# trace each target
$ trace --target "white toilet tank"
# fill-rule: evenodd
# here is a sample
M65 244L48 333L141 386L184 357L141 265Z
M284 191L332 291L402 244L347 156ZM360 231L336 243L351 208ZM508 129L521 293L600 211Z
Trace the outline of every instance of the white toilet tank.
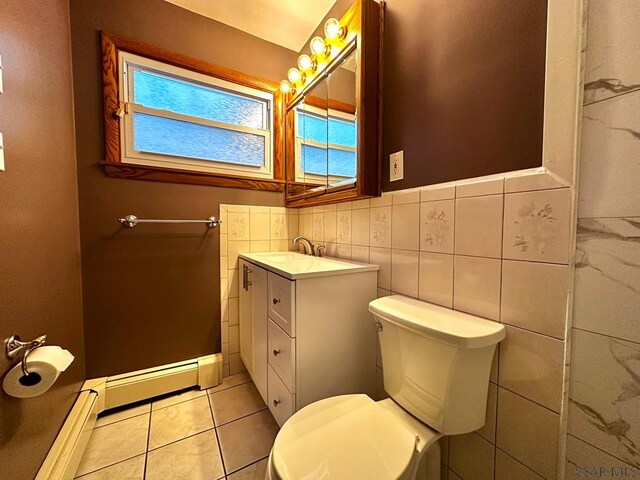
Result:
M492 362L496 346L505 336L504 326L499 323L410 298L395 295L371 301L369 308L378 324L386 392L407 411L434 429L446 435L462 434L476 430L485 424L487 396Z

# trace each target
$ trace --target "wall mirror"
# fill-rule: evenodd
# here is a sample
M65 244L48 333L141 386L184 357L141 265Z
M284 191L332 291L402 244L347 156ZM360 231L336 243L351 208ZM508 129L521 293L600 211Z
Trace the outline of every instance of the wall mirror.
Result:
M331 30L325 26L326 38L315 37L311 42L312 56L301 52L298 68L289 70L289 80L283 82L288 92L286 111L285 146L286 164L286 206L307 206L379 196L381 192L381 101L381 34L384 10L384 4L369 0L358 0L335 25L340 34L331 39Z

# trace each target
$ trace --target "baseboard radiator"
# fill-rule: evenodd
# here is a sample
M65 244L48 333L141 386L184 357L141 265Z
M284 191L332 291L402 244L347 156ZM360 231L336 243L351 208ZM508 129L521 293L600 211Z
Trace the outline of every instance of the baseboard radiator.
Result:
M35 480L72 480L74 476L90 438L98 416L103 411L152 398L161 395L197 386L201 389L211 388L222 382L223 359L221 353L185 361L109 377L98 378L85 381L75 403L37 475Z

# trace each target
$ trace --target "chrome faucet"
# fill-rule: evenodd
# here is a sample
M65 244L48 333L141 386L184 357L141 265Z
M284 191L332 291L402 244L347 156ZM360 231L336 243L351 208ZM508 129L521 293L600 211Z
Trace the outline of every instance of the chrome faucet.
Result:
M314 255L314 247L311 241L306 238L301 236L297 236L297 237L293 239L292 243L302 245L303 249L303 254L309 254Z

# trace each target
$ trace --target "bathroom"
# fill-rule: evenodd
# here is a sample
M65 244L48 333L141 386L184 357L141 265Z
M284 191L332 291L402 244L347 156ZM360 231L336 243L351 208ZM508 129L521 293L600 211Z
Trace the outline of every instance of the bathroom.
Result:
M320 465L309 478L563 479L640 476L640 246L639 141L640 137L640 2L636 0L418 0L215 0L1 0L0 19L0 338L18 335L25 345L0 361L0 377L23 376L22 359L68 354L45 392L17 381L0 391L0 478L14 480L59 478L108 479L224 479L302 478L270 464L270 453L286 441L297 412L344 394L367 394L372 405L394 405L391 368L401 356L375 341L391 329L379 319L381 306L398 299L436 311L454 327L470 318L503 333L475 394L484 410L479 428L451 435L424 421L435 436L424 458L436 459L438 476L384 471L364 473L365 450L349 450L347 465L334 466L320 448L309 448L300 460ZM262 108L261 124L231 129L261 140L264 166L233 174L211 171L210 151L221 152L215 142L176 142L180 148L205 149L171 164L165 155L143 155L126 144L133 118L169 110L126 101L139 73L165 71L164 79L186 78L201 91L246 94ZM353 141L323 143L290 131L295 118L317 118L324 101L326 124L358 131ZM256 369L256 346L265 351L278 339L297 341L295 373L278 364L285 350L270 348L269 364ZM324 174L311 154L307 173L298 160L312 147L357 160L347 175L326 158ZM283 263L355 269L332 276L289 276ZM248 292L269 308L269 332L251 329ZM304 330L302 311L321 317L312 324L326 330ZM285 308L296 302L297 332L287 322ZM213 128L226 120L204 117L195 122ZM304 254L303 236L323 258ZM236 168L240 155L228 147L229 164ZM199 220L195 223L145 223L152 220ZM337 87L341 78L351 78L350 91ZM143 131L152 138L161 123ZM178 112L170 121L194 117Z

